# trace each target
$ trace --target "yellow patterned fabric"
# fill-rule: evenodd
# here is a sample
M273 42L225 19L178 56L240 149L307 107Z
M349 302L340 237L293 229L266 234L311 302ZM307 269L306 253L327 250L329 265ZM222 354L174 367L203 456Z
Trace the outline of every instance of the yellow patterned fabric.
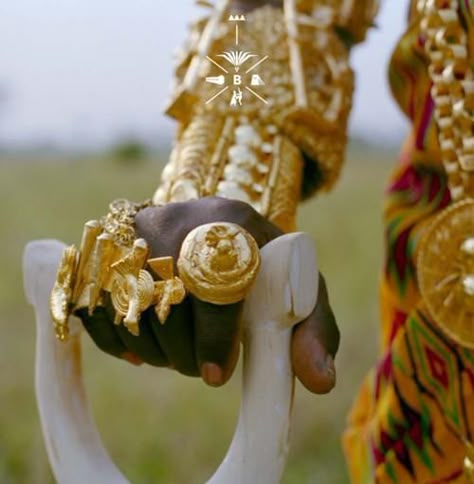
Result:
M395 50L389 70L392 89L395 98L414 126L387 189L384 212L385 228L385 262L381 285L381 320L382 332L380 358L365 380L351 410L343 442L352 483L440 483L466 482L463 473L463 461L466 451L464 439L472 440L474 431L474 352L460 347L440 333L425 309L418 288L415 263L420 235L431 219L451 202L439 151L433 114L434 110L419 24L413 1L408 28ZM460 2L461 15L469 33L473 24L474 0Z

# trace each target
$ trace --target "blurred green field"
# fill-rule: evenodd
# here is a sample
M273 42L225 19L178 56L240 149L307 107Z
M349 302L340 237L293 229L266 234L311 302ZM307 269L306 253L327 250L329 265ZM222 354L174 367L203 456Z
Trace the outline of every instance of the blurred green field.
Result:
M59 161L0 159L0 483L45 483L52 481L42 441L34 397L33 377L35 329L32 311L23 300L21 273L21 252L27 241L39 238L56 238L71 242L79 242L83 221L104 214L111 199L121 197L139 200L152 193L159 177L161 163L158 155L134 164L120 164L109 158L72 159ZM325 274L343 338L337 362L338 386L330 395L322 397L309 395L301 386L297 387L292 436L292 450L283 482L287 484L323 483L332 484L348 482L339 442L348 409L362 378L374 360L377 352L377 282L382 253L381 200L384 186L395 155L365 148L350 151L343 177L335 191L302 206L299 227L313 236L316 242L321 269ZM173 484L202 483L214 470L226 451L235 423L239 401L239 372L224 389L209 389L199 381L180 376L170 371L130 365L103 355L84 337L84 358L86 381L96 418L107 446L116 461L132 482L143 483L160 482Z

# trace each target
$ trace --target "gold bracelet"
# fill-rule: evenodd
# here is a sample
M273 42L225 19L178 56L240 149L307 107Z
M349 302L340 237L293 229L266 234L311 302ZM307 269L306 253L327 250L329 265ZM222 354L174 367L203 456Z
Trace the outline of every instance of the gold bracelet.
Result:
M196 23L192 28L189 43L179 56L176 71L176 84L167 113L182 123L169 164L163 172L162 183L153 197L155 203L192 199L208 195L217 195L241 200L251 204L256 210L286 231L294 229L296 208L300 198L304 162L301 152L316 162L321 175L317 189L329 189L338 177L343 162L347 139L346 132L353 88L353 74L348 62L349 51L336 33L337 27L352 30L353 37L362 37L376 12L378 1L356 2L285 0L283 10L267 6L253 11L245 16L231 14L225 1L219 2L209 17Z
M185 201L211 195L243 201L249 204L261 214L285 231L292 231L295 227L295 215L302 183L303 161L300 151L285 137L279 134L275 125L263 126L251 123L245 118L237 119L230 117L224 120L209 113L204 113L195 116L182 135L162 176L162 184L155 194L153 201L157 204Z

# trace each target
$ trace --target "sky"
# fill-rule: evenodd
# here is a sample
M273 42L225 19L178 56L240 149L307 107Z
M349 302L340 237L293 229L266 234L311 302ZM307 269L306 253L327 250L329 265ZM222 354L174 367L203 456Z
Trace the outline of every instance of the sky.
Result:
M0 142L9 145L25 145L37 143L52 143L61 146L105 146L124 136L135 136L149 141L171 135L174 123L162 114L173 72L173 54L184 38L187 24L202 11L189 0L0 0L0 91L5 93L6 103L0 111ZM357 86L351 122L351 134L382 144L399 142L407 129L407 123L391 99L386 79L387 64L393 48L404 27L407 1L384 1L377 22L378 28L372 30L365 44L355 49L351 61L357 75Z

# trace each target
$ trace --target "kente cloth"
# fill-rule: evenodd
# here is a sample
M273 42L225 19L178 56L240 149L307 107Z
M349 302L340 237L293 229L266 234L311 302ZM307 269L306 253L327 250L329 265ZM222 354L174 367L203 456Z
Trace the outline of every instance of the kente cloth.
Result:
M450 203L450 195L439 149L424 46L424 40L419 29L420 19L413 4L410 9L407 30L397 45L389 67L389 77L394 97L412 124L412 129L388 184L384 208L385 239L385 257L380 286L381 340L379 357L375 366L365 378L348 417L348 426L342 440L352 483L447 483L466 482L462 470L466 450L463 439L472 440L474 432L474 352L457 345L442 334L424 307L417 282L415 261L420 234L434 216ZM460 11L472 45L472 27L474 19L474 0L461 0Z

